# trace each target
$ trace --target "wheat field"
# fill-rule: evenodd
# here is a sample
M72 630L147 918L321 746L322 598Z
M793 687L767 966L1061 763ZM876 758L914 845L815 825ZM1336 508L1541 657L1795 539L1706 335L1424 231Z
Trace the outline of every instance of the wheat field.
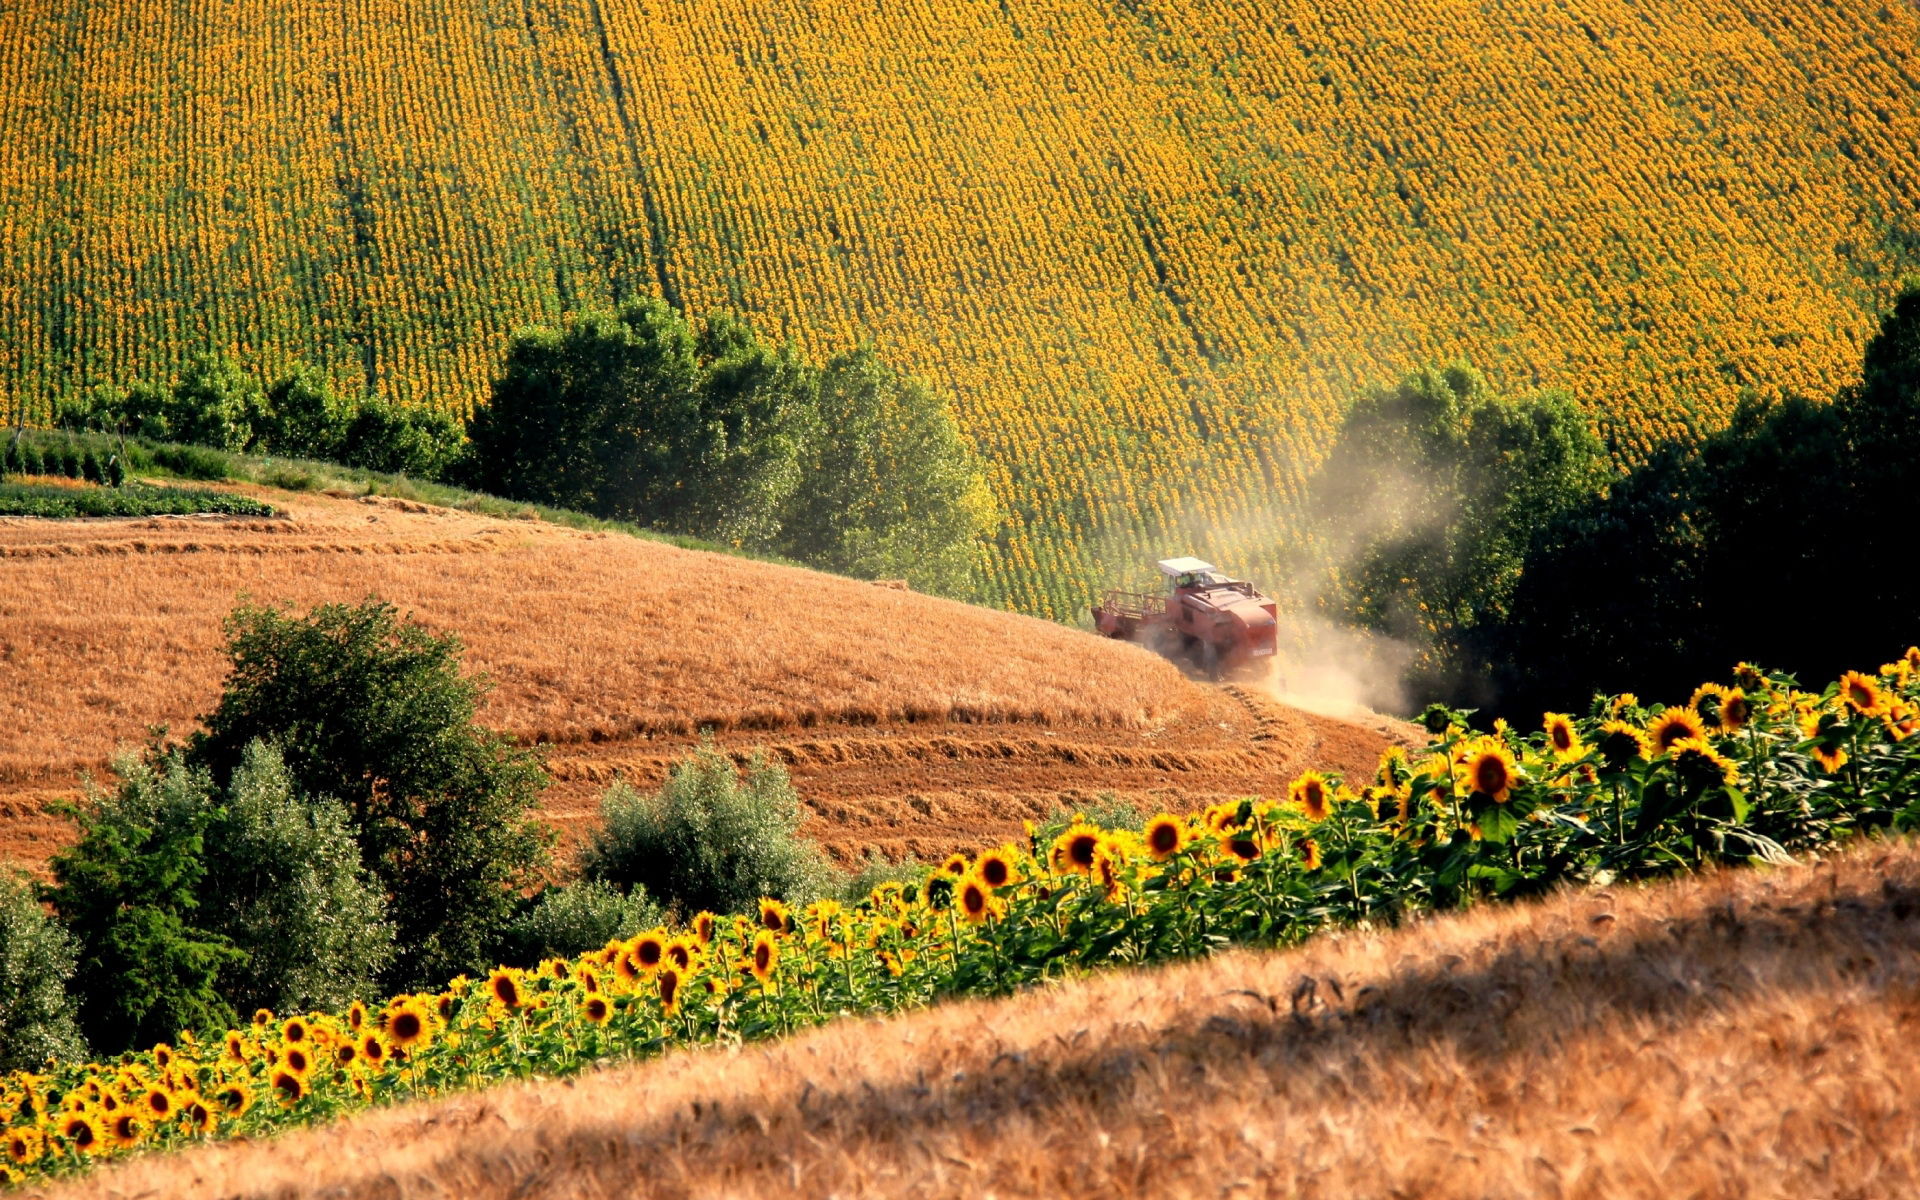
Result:
M136 1160L47 1195L293 1197L934 1196L1675 1197L1764 1199L1909 1196L1920 1184L1920 1130L1913 1093L1920 1061L1920 849L1905 841L1868 843L1821 863L1766 872L1744 869L1637 888L1581 892L1429 920L1407 930L1326 936L1293 952L1245 953L1155 972L1104 975L998 1002L964 1002L889 1021L847 1022L768 1047L683 1054L565 1082L510 1086L431 1105L404 1107L281 1138Z
M319 0L313 3L17 0L0 10L0 406L43 416L62 392L169 376L192 352L219 349L268 374L298 359L402 401L464 411L483 399L510 329L646 293L698 313L729 307L819 356L871 337L883 355L950 394L1007 516L977 565L982 592L998 604L1063 621L1154 553L1197 553L1256 575L1278 563L1290 505L1346 401L1421 362L1472 361L1504 388L1569 388L1630 460L1662 438L1714 427L1743 387L1822 394L1846 378L1898 275L1919 268L1920 11L1880 0L1502 0L1474 5L1438 1L968 0L902 5L860 0Z
M652 787L705 729L740 758L762 749L791 769L813 816L807 831L841 862L857 862L868 850L933 859L1016 833L1024 820L1114 794L1139 806L1192 808L1232 794L1279 794L1299 769L1331 765L1367 774L1391 730L1292 710L1246 690L1205 687L1148 651L1031 618L813 572L621 535L492 518L386 497L340 497L245 487L286 512L277 519L179 518L66 522L0 518L0 855L37 865L72 832L43 809L47 801L74 794L82 773L103 777L116 751L139 746L155 724L183 737L217 702L226 667L220 621L241 600L306 607L380 595L437 632L461 636L468 666L494 683L480 720L522 742L550 745L545 815L569 838L594 817L596 796L617 776Z

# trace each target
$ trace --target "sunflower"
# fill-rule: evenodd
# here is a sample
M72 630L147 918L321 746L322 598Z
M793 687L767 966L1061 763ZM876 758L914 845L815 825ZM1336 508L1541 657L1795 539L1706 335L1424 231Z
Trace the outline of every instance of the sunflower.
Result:
M62 1119L57 1128L60 1135L71 1147L84 1154L99 1154L107 1148L104 1132L98 1120L89 1113L73 1113Z
M658 972L655 982L661 1002L663 1014L669 1017L676 1015L679 1010L682 988L682 979L680 971L674 967L668 966Z
M715 915L709 911L701 911L694 916L691 925L692 931L700 946L705 947L710 946L714 940L716 920Z
M1497 803L1507 802L1512 787L1517 780L1517 765L1511 753L1503 742L1496 738L1488 736L1476 739L1465 748L1461 760L1464 767L1466 784L1473 792L1485 795Z
M1842 677L1839 684L1839 696L1846 706L1865 716L1882 716L1888 707L1888 698L1877 681L1857 671L1848 671Z
M1318 870L1322 863L1321 852L1316 840L1312 838L1302 838L1298 844L1298 850L1306 869L1310 871Z
M309 1038L311 1030L307 1020L297 1016L288 1019L282 1026L282 1040L289 1045L293 1045L305 1042Z
M388 1048L384 1040L376 1033L370 1031L362 1035L358 1043L358 1051L360 1059L376 1070L383 1066L388 1056Z
M576 968L574 978L582 989L590 993L601 991L599 975L591 967L583 965Z
M1311 821L1318 822L1326 819L1329 814L1332 790L1326 777L1318 771L1306 771L1289 785L1289 800L1303 812Z
M992 913L992 888L975 875L970 875L960 882L958 890L958 905L963 916L970 923L978 923L987 919Z
M8 1130L6 1138L6 1151L8 1159L14 1163L24 1165L30 1164L38 1160L45 1148L45 1134L39 1129L29 1125Z
M1644 732L1637 726L1619 721L1608 721L1602 725L1598 747L1607 768L1613 771L1624 771L1635 759L1644 760L1652 757L1652 745Z
M762 898L758 906L759 923L763 929L774 932L783 932L788 928L789 913L786 905L776 899Z
M665 956L667 940L663 931L657 929L639 935L633 942L633 957L636 967L647 974L659 968Z
M255 1027L264 1028L273 1021L273 1014L270 1009L260 1008L253 1014L252 1023Z
M1689 739L1705 741L1707 735L1706 728L1700 717L1689 707L1669 707L1653 720L1647 729L1655 754L1664 755L1678 742Z
M1903 700L1890 703L1888 711L1883 719L1887 727L1890 737L1896 742L1902 742L1920 731L1920 710Z
M488 989L491 998L509 1010L521 1007L525 1001L520 982L520 972L511 968L499 968L492 972L488 980Z
M311 1072L313 1058L304 1046L293 1046L284 1048L279 1064L297 1074L305 1076Z
M1146 825L1143 838L1147 852L1156 861L1164 861L1178 853L1185 847L1188 838L1186 823L1171 814L1162 812L1151 819Z
M1920 647L1910 646L1903 656L1903 660L1914 670L1920 671Z
M428 1014L416 999L410 998L391 1008L388 1013L386 1023L387 1040L395 1047L407 1050L430 1040L431 1032Z
M246 1057L246 1050L244 1038L238 1031L228 1031L225 1035L224 1057L228 1060L234 1062L243 1062Z
M632 987L640 977L642 973L631 946L623 946L614 960L614 972L616 980L627 987Z
M116 1147L127 1147L137 1144L146 1133L147 1121L137 1111L130 1109L122 1111L111 1118L106 1126L109 1138Z
M778 963L778 942L770 930L761 930L756 936L753 943L750 964L751 973L764 987L774 977Z
M582 1005L580 1010L587 1021L596 1025L604 1025L612 1016L612 1005L604 994L590 993Z
M941 864L939 871L959 879L967 873L970 864L964 853L956 852Z
M982 853L976 864L975 873L980 882L993 889L999 889L1017 881L1014 856L1007 846Z
M674 938L668 942L666 949L666 959L669 964L682 971L690 970L694 950L698 943L692 939L684 936Z
M148 1116L157 1121L165 1119L174 1112L176 1105L176 1098L171 1092L161 1087L148 1087L142 1097L142 1107Z
M367 1008L363 1002L356 1000L349 1007L347 1014L347 1023L350 1030L356 1033L360 1031L366 1022L367 1016Z
M1057 837L1053 844L1050 860L1054 870L1061 873L1087 874L1092 868L1095 855L1103 840L1103 832L1090 824L1076 823Z
M452 992L442 992L435 997L435 1011L443 1022L452 1022L459 1005L459 996Z
M217 1121L216 1114L209 1105L197 1097L192 1097L180 1108L180 1124L185 1131L192 1135L204 1135L213 1131Z
M269 1087L283 1105L290 1106L306 1098L310 1092L307 1080L304 1076L285 1069L273 1071Z
M1239 823L1239 802L1230 802L1211 805L1203 811L1203 823L1210 832L1219 833L1232 828Z
M1241 864L1249 863L1261 856L1261 846L1257 837L1251 831L1236 831L1223 836L1220 846L1223 855Z
M1726 691L1720 700L1718 731L1729 735L1737 733L1752 720L1752 705L1744 690L1736 687Z
M152 1048L152 1052L156 1066L163 1071L171 1065L174 1059L174 1050L165 1043L158 1043Z
M216 1090L213 1096L213 1103L226 1115L236 1117L243 1115L252 1105L252 1092L243 1082L228 1082Z
M1586 751L1571 720L1565 713L1545 713L1543 723L1547 744L1555 757L1561 761L1571 761L1584 755Z
M1717 752L1705 740L1687 739L1675 744L1670 753L1677 773L1683 780L1701 786L1734 786L1738 780L1737 768L1731 761Z

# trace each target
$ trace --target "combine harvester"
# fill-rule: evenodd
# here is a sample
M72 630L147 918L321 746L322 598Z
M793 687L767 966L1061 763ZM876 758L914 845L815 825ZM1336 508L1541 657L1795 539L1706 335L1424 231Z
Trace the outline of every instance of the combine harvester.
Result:
M1092 612L1096 628L1103 636L1145 644L1172 660L1190 662L1212 681L1272 659L1276 644L1276 603L1249 583L1229 578L1196 557L1161 560L1155 565L1168 581L1164 597L1111 589Z

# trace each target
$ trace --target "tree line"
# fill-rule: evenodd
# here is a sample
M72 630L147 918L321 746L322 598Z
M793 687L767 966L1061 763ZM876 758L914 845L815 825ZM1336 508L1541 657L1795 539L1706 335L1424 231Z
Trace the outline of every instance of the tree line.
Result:
M1743 398L1726 429L1696 441L1667 443L1630 470L1592 431L1576 404L1559 392L1502 397L1466 367L1421 371L1354 404L1315 483L1311 525L1323 605L1337 620L1417 647L1406 681L1412 695L1531 720L1631 686L1673 696L1744 661L1777 663L1807 678L1826 678L1889 658L1920 634L1920 591L1908 573L1916 495L1920 495L1920 280L1902 288L1864 352L1859 376L1830 397Z
M375 395L339 396L324 376L299 368L266 385L220 355L198 356L172 385L105 388L61 401L55 417L64 426L238 451L314 459L458 484L496 495L619 519L864 578L904 578L920 590L965 595L976 548L995 520L995 507L976 460L944 401L921 382L887 364L865 344L814 365L789 346L770 346L744 321L722 313L694 322L663 301L647 300L571 319L562 328L527 328L512 336L489 399L464 424L441 412L394 406Z

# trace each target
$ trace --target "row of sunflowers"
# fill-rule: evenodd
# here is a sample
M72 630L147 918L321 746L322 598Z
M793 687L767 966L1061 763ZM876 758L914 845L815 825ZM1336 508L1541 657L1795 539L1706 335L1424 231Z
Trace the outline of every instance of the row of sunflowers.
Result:
M1024 842L951 859L912 884L884 883L857 905L825 900L797 909L767 898L751 914L703 913L583 955L451 982L445 989L336 1013L256 1014L247 1029L196 1032L111 1062L62 1063L0 1080L8 1182L76 1172L120 1155L309 1124L359 1109L524 1078L561 1076L682 1046L771 1038L844 1015L893 1013L955 995L1003 994L1039 980L1099 967L1196 957L1225 946L1289 944L1331 924L1375 923L1555 885L1643 877L1715 863L1780 863L1872 830L1906 831L1920 822L1920 647L1874 674L1850 673L1818 694L1743 665L1731 685L1705 684L1683 705L1646 708L1631 694L1598 701L1588 715L1547 714L1540 729L1473 731L1463 713L1436 707L1424 714L1430 740L1417 754L1391 748L1364 785L1310 771L1282 797L1253 797L1186 815L1159 813L1135 831L1086 823L1030 830Z

